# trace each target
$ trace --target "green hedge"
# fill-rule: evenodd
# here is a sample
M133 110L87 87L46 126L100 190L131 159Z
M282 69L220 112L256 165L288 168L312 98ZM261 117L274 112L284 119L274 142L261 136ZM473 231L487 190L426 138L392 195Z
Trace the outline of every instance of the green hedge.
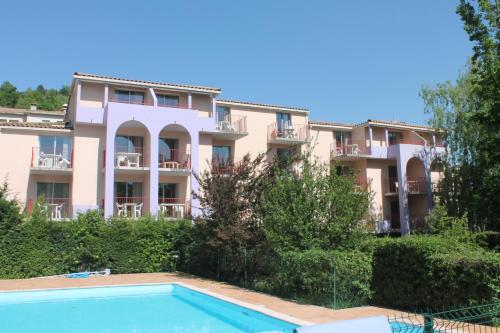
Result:
M185 244L190 243L191 223L184 221L178 222L148 219L136 220L126 220L114 219L107 222L95 212L80 215L77 220L61 222L38 221L34 220L20 224L0 234L0 278L24 278L62 274L71 272L109 268L115 273L157 272L176 270L176 263L182 262Z
M440 310L460 306L491 303L499 300L500 286L500 256L496 253L484 250L474 245L435 236L413 236L397 239L383 239L376 247L373 254L373 272L372 289L374 293L374 303L378 305L411 310Z
M305 302L340 308L368 304L371 296L370 286L371 274L371 260L369 256L359 251L335 251L309 250L302 252L286 252L277 259L274 271L264 279L255 284L256 289ZM334 287L334 271L335 273L335 290Z

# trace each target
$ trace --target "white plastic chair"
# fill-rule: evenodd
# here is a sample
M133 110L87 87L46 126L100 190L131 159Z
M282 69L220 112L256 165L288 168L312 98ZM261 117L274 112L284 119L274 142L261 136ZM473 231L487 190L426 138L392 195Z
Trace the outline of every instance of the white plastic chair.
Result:
M61 203L61 204L54 206L53 209L52 216L53 214L53 219L58 219L58 220L62 219L62 210L64 203Z
M125 206L124 204L120 204L117 202L116 201L117 215L118 217L123 216L124 218L126 214L125 213Z
M137 218L142 216L142 208L143 204L141 201L141 203L134 206L133 209L134 218Z

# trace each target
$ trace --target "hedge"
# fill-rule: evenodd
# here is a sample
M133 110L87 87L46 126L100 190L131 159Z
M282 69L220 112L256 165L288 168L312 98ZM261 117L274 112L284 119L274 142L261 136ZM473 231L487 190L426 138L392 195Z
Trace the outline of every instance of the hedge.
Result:
M283 297L292 298L300 301L339 308L364 305L368 304L371 296L370 286L371 274L371 258L363 252L355 251L335 251L310 250L301 252L285 252L277 259L275 270L268 276L255 284L255 288L261 291L276 294ZM335 291L334 288L334 271L335 275Z
M183 260L185 244L190 242L191 223L184 221L178 222L145 218L140 220L112 219L107 222L95 211L84 215L80 215L77 220L60 222L40 221L28 221L0 233L0 278L25 278L63 274L77 271L111 269L113 273L129 273L171 271L176 269L177 264Z
M413 236L397 239L383 239L376 247L373 254L373 272L372 289L374 293L373 303L377 305L417 311L428 310L439 310L469 305L492 303L499 300L500 294L500 255L491 251L487 251L468 243L462 243L454 239L448 239L436 236Z

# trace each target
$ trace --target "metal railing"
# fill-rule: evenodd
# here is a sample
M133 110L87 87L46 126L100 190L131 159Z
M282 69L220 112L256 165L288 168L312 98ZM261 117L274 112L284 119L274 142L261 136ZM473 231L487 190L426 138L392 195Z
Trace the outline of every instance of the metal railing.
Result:
M366 146L366 142L363 140L346 140L345 142L332 144L331 147L332 154L334 157L339 156L353 156L364 155L368 154L368 150Z
M73 152L71 149L67 154L57 153L50 153L41 149L40 147L32 147L31 166L33 168L47 169L54 170L66 170L72 168Z
M110 102L121 103L127 104L142 105L153 106L155 102L151 101L147 101L146 99L140 100L135 100L130 98L126 100L127 99L118 98L114 97L109 99Z
M220 161L216 159L213 159L212 162L211 166L211 170L213 174L230 174L237 173L240 169L241 171L241 162L233 162L232 160L224 161Z
M425 177L421 177L407 176L407 185L408 193L411 194L425 194L427 191L426 185L426 181Z
M396 177L391 177L384 179L384 193L398 193L399 191L399 187L398 178Z
M268 141L276 141L285 142L289 141L294 142L303 142L309 140L309 129L308 125L298 125L286 124L282 126L278 126L277 122L272 124L268 125Z
M116 146L115 148L114 159L115 167L120 168L137 168L144 167L144 148L136 146L134 147L126 147Z
M158 167L161 169L190 169L191 165L191 154L183 150L175 149L160 149L159 152Z
M242 115L230 115L222 119L217 119L216 124L216 128L218 131L232 133L246 133L247 129L246 116Z
M29 199L27 205L27 210L29 215L31 216L36 205L40 205L39 209L42 213L46 214L47 218L54 221L60 220L67 219L71 217L71 198L46 197L43 202L40 203L38 200Z
M500 332L499 322L500 318L500 302L491 304L467 307L437 312L428 312L419 314L403 313L399 315L389 317L389 322L393 333L453 333L459 332L468 333L487 333Z
M190 202L182 198L158 198L158 212L159 216L166 218L170 218L181 219L185 218L190 215Z
M132 197L128 196L126 197L115 197L114 210L114 215L118 217L126 217L137 218L141 217L144 213L144 197Z

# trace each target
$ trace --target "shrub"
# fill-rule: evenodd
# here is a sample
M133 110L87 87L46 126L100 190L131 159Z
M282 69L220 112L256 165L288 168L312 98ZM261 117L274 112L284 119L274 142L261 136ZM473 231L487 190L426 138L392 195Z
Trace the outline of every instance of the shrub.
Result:
M177 260L184 257L186 242L191 239L191 222L181 221L176 222L146 218L138 220L116 219L105 221L97 211L79 215L76 220L61 222L47 221L41 214L25 223L16 225L0 235L0 278L25 278L39 276L55 275L78 271L91 271L109 268L115 273L127 273L171 271L177 269Z
M478 304L490 303L499 299L500 283L500 256L495 253L485 251L468 243L462 243L456 239L433 236L412 236L399 239L383 239L374 250L372 287L374 294L374 303L378 305L418 311L425 310L440 310L446 308Z
M500 252L500 232L490 231L483 231L485 232L480 232L473 234L473 240L480 246L486 249L495 251Z
M274 271L266 278L256 283L255 288L259 290L310 303L340 308L354 306L367 305L371 297L370 285L371 277L371 257L359 251L337 251L309 250L301 252L285 252L276 260Z

